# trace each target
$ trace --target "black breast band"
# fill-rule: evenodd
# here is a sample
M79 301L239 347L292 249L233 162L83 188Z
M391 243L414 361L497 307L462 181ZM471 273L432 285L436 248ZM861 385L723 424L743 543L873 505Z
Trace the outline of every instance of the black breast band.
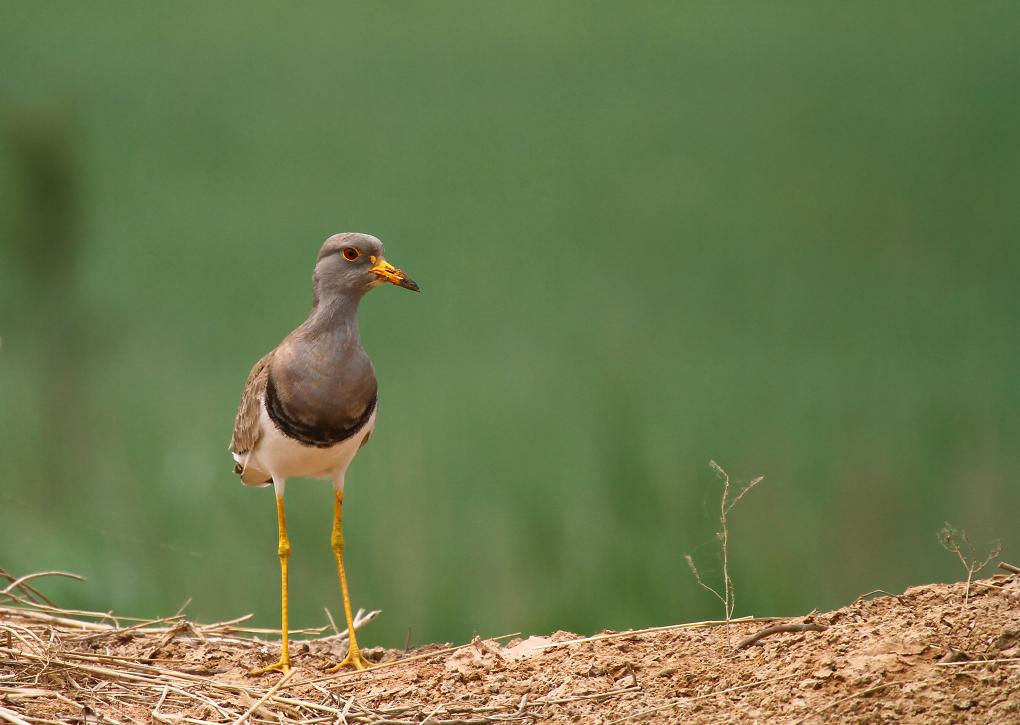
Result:
M355 435L368 421L376 407L378 397L374 395L359 418L348 425L335 426L308 424L289 415L278 396L271 376L268 376L265 403L269 416L275 425L287 436L305 445L323 448L329 448Z

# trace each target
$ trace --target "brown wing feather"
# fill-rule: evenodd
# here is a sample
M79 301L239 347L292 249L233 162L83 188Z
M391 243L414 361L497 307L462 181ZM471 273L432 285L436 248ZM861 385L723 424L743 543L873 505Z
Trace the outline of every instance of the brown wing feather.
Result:
M235 420L231 443L231 449L234 453L243 454L255 447L261 437L259 401L266 389L268 374L268 365L274 351L271 351L258 361L251 370L244 387Z

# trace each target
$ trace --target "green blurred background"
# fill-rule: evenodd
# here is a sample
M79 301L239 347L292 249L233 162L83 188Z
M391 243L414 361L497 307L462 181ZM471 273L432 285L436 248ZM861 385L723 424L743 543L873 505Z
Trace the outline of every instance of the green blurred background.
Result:
M423 295L381 288L361 305L362 333L381 382L379 429L348 475L348 559L355 605L385 610L362 643L396 646L482 634L637 627L720 616L720 606L695 584L682 558L691 552L713 582L721 565L713 535L720 485L707 463L715 458L738 480L768 476L733 514L730 544L738 614L784 614L836 607L869 590L960 578L964 569L935 542L944 520L966 529L979 544L999 536L1015 559L1020 498L1020 251L1020 5L1013 3L718 3L124 4L6 3L0 28L0 478L0 566L17 573L59 568L87 575L88 583L50 582L60 604L150 616L173 613L188 596L192 618L217 621L253 611L260 626L278 624L278 568L272 491L239 485L227 449L236 404L248 368L308 313L311 269L321 240L337 230L369 231L385 240L389 257L422 283ZM341 616L329 537L331 497L326 483L295 481L288 487L293 625L325 624L324 606Z

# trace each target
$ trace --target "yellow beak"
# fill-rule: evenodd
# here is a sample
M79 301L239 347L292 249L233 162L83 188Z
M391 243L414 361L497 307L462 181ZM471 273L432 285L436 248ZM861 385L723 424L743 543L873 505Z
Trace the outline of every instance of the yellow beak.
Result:
M402 271L384 260L373 257L371 259L374 265L369 270L381 279L413 291L420 291L419 286Z

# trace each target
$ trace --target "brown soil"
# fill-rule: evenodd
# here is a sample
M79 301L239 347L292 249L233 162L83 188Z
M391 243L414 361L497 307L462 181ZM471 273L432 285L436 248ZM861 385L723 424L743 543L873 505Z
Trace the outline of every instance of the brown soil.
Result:
M384 664L365 673L322 674L342 651L344 642L336 637L296 642L295 669L281 685L281 675L245 676L247 670L272 662L278 646L240 637L237 625L192 625L181 618L131 629L87 619L79 613L0 606L0 721L42 723L231 722L240 717L249 722L452 723L540 722L609 723L621 721L717 723L926 722L1020 723L1020 583L1018 577L1001 575L973 583L967 602L964 584L917 586L898 596L873 594L837 611L781 621L821 625L799 631L777 632L739 650L741 642L777 620L741 621L722 626L705 623L582 638L567 632L506 642L480 640L455 648L429 646L410 652L368 649L367 656Z

